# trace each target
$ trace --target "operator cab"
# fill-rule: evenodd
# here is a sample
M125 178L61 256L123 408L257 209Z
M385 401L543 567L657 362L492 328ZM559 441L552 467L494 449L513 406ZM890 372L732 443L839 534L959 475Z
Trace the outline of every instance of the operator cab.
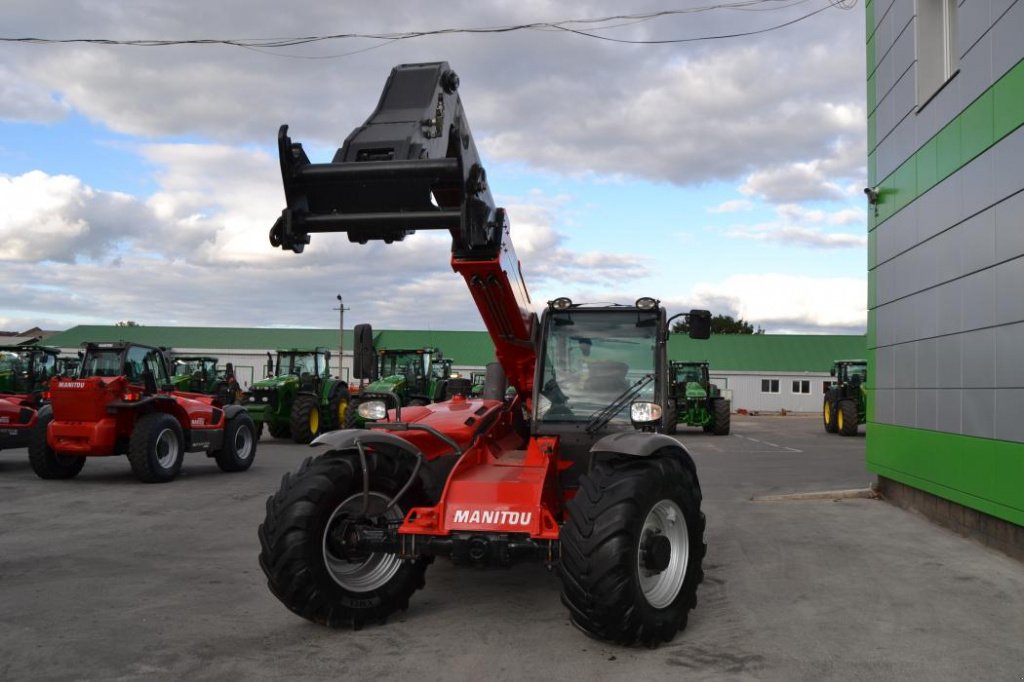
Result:
M633 305L584 305L563 298L550 302L541 319L541 347L535 384L533 432L538 435L565 435L582 431L592 436L605 431L640 429L655 430L659 427L666 399L668 365L666 360L667 324L665 311L654 298L641 298ZM692 338L709 338L708 311L690 311Z

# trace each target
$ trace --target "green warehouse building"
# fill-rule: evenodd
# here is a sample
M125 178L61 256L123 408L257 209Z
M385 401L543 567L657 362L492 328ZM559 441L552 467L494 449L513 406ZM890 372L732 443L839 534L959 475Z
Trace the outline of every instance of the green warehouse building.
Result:
M871 365L867 462L888 498L920 510L947 525L1018 556L1024 556L1024 164L1024 0L866 0L869 210L869 313L867 343Z

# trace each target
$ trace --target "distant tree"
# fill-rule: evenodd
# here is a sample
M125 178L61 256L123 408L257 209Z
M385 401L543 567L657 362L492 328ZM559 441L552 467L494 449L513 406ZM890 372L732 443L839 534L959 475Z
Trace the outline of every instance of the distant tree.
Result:
M736 320L732 316L724 315L714 315L711 321L711 334L765 334L764 329L759 326L755 329L755 327L741 318ZM673 324L671 331L674 333L689 333L689 325L686 321L682 319Z
M114 326L117 327L141 327L142 325L132 320L124 320L122 321L117 321Z

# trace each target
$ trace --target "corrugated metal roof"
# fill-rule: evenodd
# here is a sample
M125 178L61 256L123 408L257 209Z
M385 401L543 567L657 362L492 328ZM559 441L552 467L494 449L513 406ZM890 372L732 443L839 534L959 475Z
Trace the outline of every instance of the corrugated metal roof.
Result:
M129 341L178 349L223 349L265 351L280 348L303 348L319 346L338 349L338 329L283 328L179 327L151 326L123 327L96 325L80 325L46 339L48 345L63 348L75 348L88 341ZM494 360L494 348L487 332L414 330L374 330L376 348L406 348L433 347L440 348L446 357L452 357L458 365L482 366ZM353 346L352 330L345 330L344 345L348 354Z
M714 371L814 371L827 372L835 359L865 357L867 353L865 335L716 335L706 341L693 340L682 334L672 334L669 343L669 357L674 360L708 361ZM323 346L336 350L338 342L338 329L295 329L208 327L126 327L82 325L57 334L45 340L47 345L64 348L74 348L86 341L112 341L123 340L182 349L269 350L280 348ZM458 365L481 366L494 360L494 347L487 332L420 330L374 330L376 348L415 348L429 346L439 348ZM352 333L346 329L344 344L349 353L352 348Z
M789 372L811 371L828 373L835 359L867 356L866 339L865 335L771 335L767 334L745 335L715 335L705 341L691 339L683 334L672 334L669 343L669 357L674 360L708 361L712 370L732 371Z

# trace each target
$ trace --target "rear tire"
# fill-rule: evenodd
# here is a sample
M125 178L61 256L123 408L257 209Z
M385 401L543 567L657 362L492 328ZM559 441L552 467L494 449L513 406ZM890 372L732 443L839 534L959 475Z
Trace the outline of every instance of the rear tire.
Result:
M581 476L578 494L567 504L568 518L561 531L561 555L562 602L568 607L573 624L594 638L627 645L638 641L652 647L671 639L686 626L689 610L696 606L696 590L703 578L701 563L707 547L703 539L705 520L700 510L701 492L691 473L671 454L645 458L617 457L597 462L589 473ZM657 552L664 566L650 566ZM651 538L659 535L664 539L659 547Z
M713 406L714 414L714 423L712 431L713 435L727 435L730 433L731 419L731 401L723 399L716 399Z
M74 477L83 469L85 462L85 456L71 456L56 454L47 441L48 424L53 420L52 411L46 409L46 413L41 410L37 417L37 422L30 436L28 452L30 464L33 470L40 479L50 480L69 479Z
M823 402L822 413L824 430L828 433L835 433L839 430L836 424L837 416L835 407L827 396Z
M308 395L300 395L295 398L291 412L290 425L292 440L299 444L307 444L321 432L322 421L318 402L314 396Z
M383 623L392 612L406 609L413 593L425 585L425 570L432 559L420 557L410 561L400 560L395 554L375 553L345 557L327 533L334 524L360 512L363 504L362 473L359 457L355 453L334 451L316 458L307 458L296 473L284 475L279 490L267 500L266 517L258 532L261 548L259 560L271 591L289 610L313 622L332 627L350 626L358 629L367 623ZM399 523L409 508L429 503L417 482L390 511L383 513L385 504L405 483L413 472L412 461L378 448L367 452L371 519L374 511L391 523Z
M842 436L855 436L858 432L858 419L856 402L847 399L839 402L837 412L837 429Z
M173 480L179 473L184 458L184 440L181 426L175 418L168 414L160 412L155 412L144 415L138 419L129 441L128 458L133 472L140 481L148 483L164 483Z
M239 472L247 470L253 464L256 453L258 437L255 426L248 414L241 412L226 420L222 449L214 453L215 460L220 469L225 472Z

